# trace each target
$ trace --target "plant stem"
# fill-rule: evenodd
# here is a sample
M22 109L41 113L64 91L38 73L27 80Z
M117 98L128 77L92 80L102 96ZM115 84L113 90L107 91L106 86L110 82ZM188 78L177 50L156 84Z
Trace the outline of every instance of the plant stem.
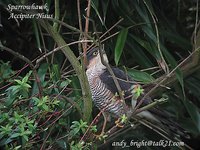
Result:
M41 25L52 37L55 41L59 47L63 47L62 50L62 51L66 57L67 57L75 71L76 72L81 86L83 98L84 103L83 112L83 120L89 122L90 117L92 110L92 104L91 95L87 78L84 70L81 66L78 60L74 54L66 43L63 39L58 32L56 32L52 26L46 21L42 20L38 20ZM67 45L64 47L62 46Z
M60 13L59 0L55 0L55 19L59 20ZM54 22L53 26L54 30L58 31L58 23L56 22Z

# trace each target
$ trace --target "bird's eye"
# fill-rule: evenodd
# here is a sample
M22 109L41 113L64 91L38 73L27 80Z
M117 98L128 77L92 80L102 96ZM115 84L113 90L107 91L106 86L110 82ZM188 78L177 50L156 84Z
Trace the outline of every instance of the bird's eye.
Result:
M96 51L94 52L93 53L94 56L98 54L98 52Z

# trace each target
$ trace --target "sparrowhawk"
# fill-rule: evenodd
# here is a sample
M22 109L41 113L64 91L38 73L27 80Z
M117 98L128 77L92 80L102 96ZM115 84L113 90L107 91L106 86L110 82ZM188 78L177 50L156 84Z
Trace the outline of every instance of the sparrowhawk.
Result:
M126 72L123 71L116 67L111 67L112 71L114 74L114 78L118 81L118 85L120 86L124 100L119 96L119 92L115 82L114 81L113 77L107 67L103 63L100 55L99 48L94 48L88 51L87 57L88 63L86 69L86 73L89 83L93 101L96 106L103 112L111 114L117 118L125 114L125 115L130 116L133 111L133 107L135 107L137 103L137 99L134 100L134 94L132 91L134 86L139 85L135 83L134 80L129 77ZM167 125L170 130L174 131L183 136L186 136L185 132L177 123L170 119L168 114L164 111L156 108L152 108L152 109L140 112L136 115L142 117L162 125ZM108 59L104 51L102 51L104 61L108 64ZM150 97L144 100L143 105L151 103ZM132 103L132 108L126 103ZM105 125L102 129L104 130ZM104 126L106 123L104 121ZM105 115L104 116L106 119Z

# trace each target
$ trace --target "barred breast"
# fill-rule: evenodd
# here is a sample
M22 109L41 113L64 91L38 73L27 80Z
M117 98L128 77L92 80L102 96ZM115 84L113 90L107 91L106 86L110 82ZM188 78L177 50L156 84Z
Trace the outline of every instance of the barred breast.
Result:
M123 104L120 100L120 98L115 96L111 91L107 89L105 85L100 79L97 75L91 73L87 73L86 71L88 77L90 88L92 96L92 98L94 102L95 106L97 106L100 110L104 110L105 111L113 114L119 117L120 116L124 114L125 114L125 109L123 108Z

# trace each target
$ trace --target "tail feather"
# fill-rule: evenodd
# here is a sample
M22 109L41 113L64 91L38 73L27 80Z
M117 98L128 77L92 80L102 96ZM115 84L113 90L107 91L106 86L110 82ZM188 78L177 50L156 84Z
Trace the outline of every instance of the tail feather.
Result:
M188 132L180 126L180 124L173 119L168 112L162 109L161 111L160 107L153 107L149 109L141 112L136 115L143 118L144 118L152 122L157 124L157 126L158 126L164 130L164 131L168 132L168 134L174 135L179 137L188 138L186 139L190 138L190 136ZM150 97L147 97L143 102L141 107L145 106L151 103L152 103L152 101ZM140 100L138 100L136 105L138 104Z
M145 111L142 112L137 115L148 120L155 123L161 128L169 134L173 135L177 137L190 138L190 136L188 132L184 129L174 120L169 116L167 112L162 110L162 111L157 108L152 108L152 109Z

